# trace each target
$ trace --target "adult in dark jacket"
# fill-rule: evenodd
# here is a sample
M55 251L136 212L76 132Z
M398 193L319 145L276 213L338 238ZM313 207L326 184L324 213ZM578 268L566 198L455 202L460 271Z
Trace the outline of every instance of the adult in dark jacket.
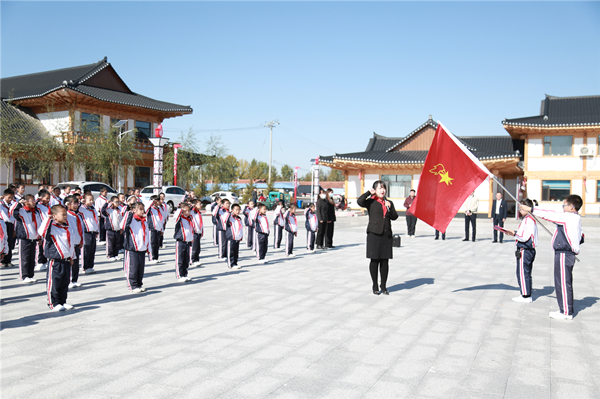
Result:
M369 217L369 222L367 228L367 258L371 259L369 268L373 284L373 293L377 295L381 294L390 295L386 287L389 268L389 259L393 259L393 250L392 243L393 237L391 225L391 221L397 219L398 215L393 203L385 198L387 189L385 182L379 180L374 183L372 188L358 198L357 203L362 207L367 208ZM378 285L378 267L381 278L381 293Z
M316 210L317 218L319 223L318 228L316 242L318 249L324 249L324 237L325 237L328 224L328 207L327 196L324 190L321 190L319 197L316 204Z
M495 226L504 227L504 223L507 217L507 202L502 198L502 194L498 192L495 199L492 204L492 213L493 225ZM498 242L497 238L498 232L496 229L493 229L493 243ZM501 231L499 239L500 243L503 243L503 237L504 235Z
M328 218L327 225L327 229L325 239L325 248L335 248L333 245L334 223L336 222L335 203L333 196L333 190L328 188L327 193L327 214Z

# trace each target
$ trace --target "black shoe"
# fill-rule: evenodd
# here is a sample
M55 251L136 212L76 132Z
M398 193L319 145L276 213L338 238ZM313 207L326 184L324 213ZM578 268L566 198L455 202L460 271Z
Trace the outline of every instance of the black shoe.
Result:
M445 236L444 237L443 235L442 240L445 240Z
M387 288L382 287L381 289L381 293L385 295L389 295L389 293L387 289Z
M317 249L321 249L321 250L325 248L322 246L317 246Z
M474 238L470 241L475 242L477 240Z
M373 294L378 295L380 295L380 291L375 288L373 290Z
M492 243L497 243L498 241L497 240L493 240Z
M470 241L468 240L470 239L466 238L461 241Z
M438 240L439 238L440 237L435 237L435 240Z
M503 243L503 240L500 240L499 243Z

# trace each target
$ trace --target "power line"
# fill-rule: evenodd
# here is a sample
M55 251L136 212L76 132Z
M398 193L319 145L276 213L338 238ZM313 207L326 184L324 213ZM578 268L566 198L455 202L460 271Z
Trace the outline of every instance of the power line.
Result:
M251 130L255 130L263 128L262 124L257 126L244 127L234 128L228 128L206 129L193 129L188 128L187 130L191 130L193 132L215 132L230 131ZM168 131L183 131L187 129L173 128L163 128L163 130Z

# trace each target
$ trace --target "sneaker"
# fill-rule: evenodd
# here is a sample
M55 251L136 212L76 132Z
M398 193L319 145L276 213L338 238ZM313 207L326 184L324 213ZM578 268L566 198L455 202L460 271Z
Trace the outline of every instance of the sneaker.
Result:
M512 298L512 301L522 303L530 303L532 302L532 298L530 297L524 298L526 297L520 296Z
M40 271L44 271L47 270L47 265L45 264L38 264L39 269Z
M28 277L24 277L26 278L23 278L21 282L24 284L26 284L30 283L30 280L32 280Z
M88 269L86 269L84 270L84 274L94 274L95 272L96 271L92 268Z
M146 290L146 288L142 287L138 288L142 291L140 292L145 292Z
M80 287L82 284L78 282L74 282L72 283L74 288Z
M567 315L559 311L554 311L556 312L551 312L549 313L549 317L553 319L566 320L572 320L573 318L573 316L571 315Z
M258 263L264 264L268 263L268 261L264 259L260 260L259 259Z
M290 254L288 254L287 257L294 257L296 256L292 253Z
M187 282L187 277L181 277L177 279L179 281L177 282L183 283Z
M33 278L30 278L29 281L29 283L33 283L32 284L37 282L37 279Z
M65 310L70 310L74 308L74 306L66 303L61 306L63 306Z
M185 276L186 282L192 281L192 278L188 276L186 278Z
M131 293L136 294L136 293L140 293L142 292L140 288L136 288L132 290Z
M59 304L60 305L53 306L52 311L62 311L66 310L64 306Z
M72 289L76 287L74 284L75 283L70 283L68 287L70 289Z
M234 270L240 270L242 267L238 265L234 265L236 266L232 266L231 269Z

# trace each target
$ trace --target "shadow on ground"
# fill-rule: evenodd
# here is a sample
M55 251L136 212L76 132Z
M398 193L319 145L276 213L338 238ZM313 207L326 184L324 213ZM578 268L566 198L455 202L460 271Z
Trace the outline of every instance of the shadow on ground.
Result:
M388 287L388 291L392 292L395 291L406 290L415 288L423 285L434 284L434 278L417 278L419 279L410 280L403 283L394 285L390 287Z
M61 311L57 312L48 310L47 312L34 315L28 316L18 319L6 321L3 321L0 326L0 331L6 329L25 327L37 324L41 320L58 317L68 317L75 314L82 312L99 308L99 306L87 306L77 305L74 309L67 311Z

